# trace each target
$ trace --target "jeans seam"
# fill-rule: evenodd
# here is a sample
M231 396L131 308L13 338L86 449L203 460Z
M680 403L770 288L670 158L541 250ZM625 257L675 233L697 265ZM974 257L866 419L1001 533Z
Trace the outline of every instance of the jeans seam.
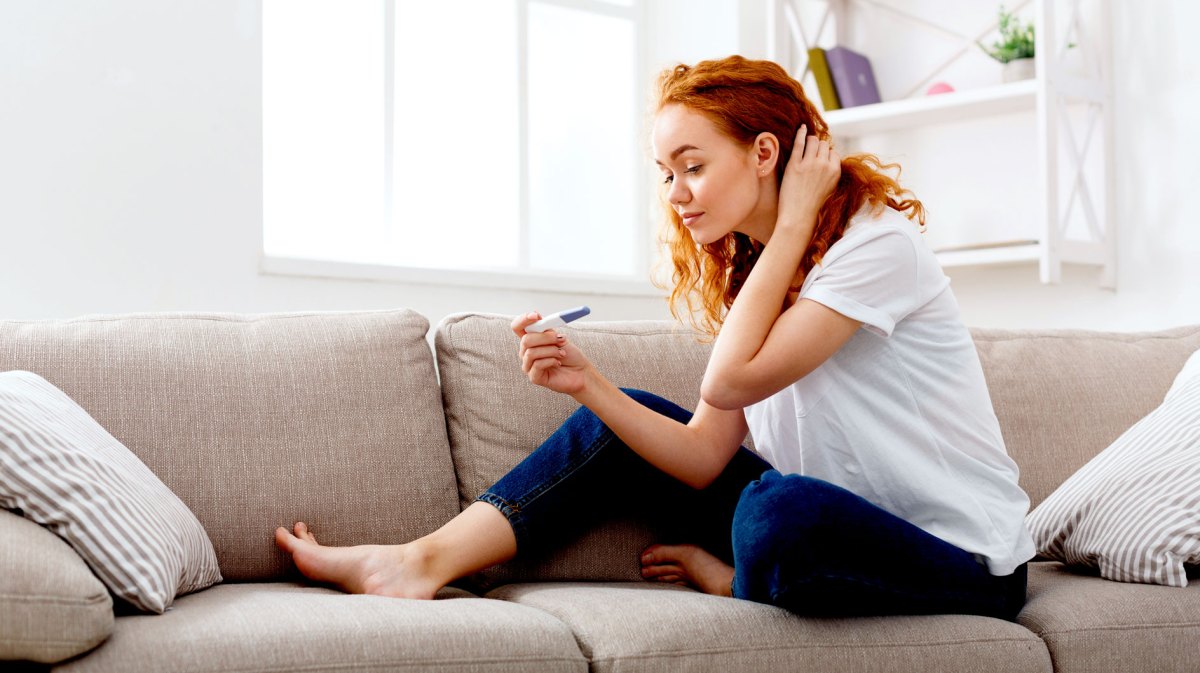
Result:
M489 490L480 495L477 499L497 507L509 522L520 547L520 543L528 534L524 521L523 510L538 498L590 461L599 451L599 445L613 436L612 431L605 426L604 430L580 453L581 459L568 464L519 498L512 501Z
M518 512L523 507L527 507L539 497L580 469L593 458L600 451L597 447L601 442L609 439L614 434L605 426L604 431L581 452L582 459L568 464L562 468L548 479L542 482L518 499L513 506Z

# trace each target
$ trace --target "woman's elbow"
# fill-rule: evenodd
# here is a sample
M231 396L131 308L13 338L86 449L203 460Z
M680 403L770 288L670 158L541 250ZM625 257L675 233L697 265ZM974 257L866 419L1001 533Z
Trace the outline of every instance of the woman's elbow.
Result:
M721 410L736 410L744 407L739 392L735 388L715 380L706 378L702 383L701 390L701 398L708 405Z
M678 478L687 486L697 491L701 491L709 487L720 475L724 470L724 465L714 464L696 465L692 471L688 474Z

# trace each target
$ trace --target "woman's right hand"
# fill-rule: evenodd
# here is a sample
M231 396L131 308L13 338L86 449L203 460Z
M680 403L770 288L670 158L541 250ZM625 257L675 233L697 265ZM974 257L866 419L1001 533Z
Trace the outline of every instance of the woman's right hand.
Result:
M519 354L523 370L531 382L557 392L574 395L582 391L586 384L586 376L591 365L580 349L553 330L537 333L526 333L524 328L542 318L534 312L517 317L511 324L513 332L520 340Z

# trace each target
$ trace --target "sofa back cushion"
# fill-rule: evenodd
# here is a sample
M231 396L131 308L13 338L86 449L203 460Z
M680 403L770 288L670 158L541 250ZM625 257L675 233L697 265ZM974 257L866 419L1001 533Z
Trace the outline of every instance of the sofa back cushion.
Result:
M0 370L32 370L63 390L151 469L195 513L212 540L225 580L269 580L290 575L291 563L273 544L274 528L304 519L324 544L399 543L428 533L457 513L456 489L431 351L426 340L428 320L413 311L241 315L221 314L140 314L88 317L59 321L0 321Z
M989 328L971 328L1008 452L1020 467L1020 482L1035 507L1065 480L1159 404L1189 355L1200 347L1200 324L1158 331L1126 333L1073 330L1013 330Z
M531 384L523 372L518 355L519 344L510 327L512 317L488 314L456 314L445 318L434 333L447 423L463 508L542 443L579 405L570 397ZM660 395L691 411L695 409L711 344L698 342L695 334L670 321L580 322L558 330L579 346L607 378L618 386L642 389ZM477 577L486 583L536 577L541 579L640 580L639 551L656 540L650 530L635 521L613 521L599 526L551 557L525 558Z

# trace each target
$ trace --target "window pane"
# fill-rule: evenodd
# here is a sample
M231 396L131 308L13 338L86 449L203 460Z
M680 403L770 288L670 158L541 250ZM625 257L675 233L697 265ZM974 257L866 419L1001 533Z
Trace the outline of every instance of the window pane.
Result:
M383 231L383 54L382 3L374 2L331 3L324 0L267 0L263 7L263 91L264 247L267 254L341 260L363 260L363 251L378 250Z
M638 211L635 206L637 179L635 28L631 21L533 2L529 6L529 128L531 265L539 269L618 274L635 274L635 235Z
M482 267L513 267L518 264L520 192L515 2L491 0L457 0L453 2L396 2L394 168L394 248L399 264L453 268Z

